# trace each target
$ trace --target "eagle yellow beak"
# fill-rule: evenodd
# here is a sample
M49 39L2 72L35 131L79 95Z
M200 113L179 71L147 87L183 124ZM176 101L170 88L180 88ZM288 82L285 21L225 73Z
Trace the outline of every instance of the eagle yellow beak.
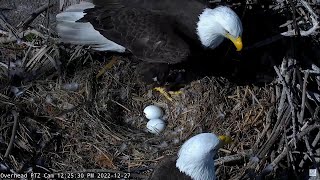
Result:
M233 142L231 137L226 135L220 135L222 136L218 136L218 138L222 143L223 144L229 144Z
M232 41L235 46L237 50L237 51L241 51L243 47L242 40L242 38L240 36L237 38L234 37L228 33L227 32L226 37Z

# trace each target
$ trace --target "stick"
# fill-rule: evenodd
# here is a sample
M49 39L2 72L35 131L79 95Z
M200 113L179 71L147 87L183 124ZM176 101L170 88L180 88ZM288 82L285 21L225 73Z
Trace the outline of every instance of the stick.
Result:
M311 126L309 126L304 129L304 130L297 134L297 139L299 140L304 136L310 132L315 129L319 129L320 128L320 124L314 124Z
M288 147L285 147L284 147L282 152L278 155L274 161L268 165L265 169L269 168L270 169L272 170L270 172L274 169L283 158L286 157L286 156L288 152L288 148L289 147L293 145L292 144L293 140L292 140L288 142ZM303 131L297 134L297 139L299 140L306 135L311 131L317 128L318 128L319 130L320 126L319 124L315 124L312 126L307 128Z
M14 27L13 28L11 24L7 22L4 16L0 13L0 25L7 31L8 31L9 36L15 36L18 40L17 31Z
M273 107L271 107L268 112L266 118L266 125L263 130L261 134L259 136L255 144L254 144L252 149L255 151L257 150L255 149L257 149L262 138L264 137L268 130L271 125L271 119L273 112L274 114L275 108Z
M303 0L299 0L302 4L308 11L311 15L311 20L313 25L314 26L310 28L310 29L306 31L302 30L300 30L300 35L303 36L308 36L312 34L318 29L319 29L319 22L316 20L319 18L316 13L315 13L307 2ZM286 36L294 36L296 34L294 29L290 31L281 33L281 35Z
M287 96L288 102L290 106L292 117L291 115L292 120L293 130L294 139L295 139L296 131L296 126L295 119L296 115L295 112L295 108L292 101L293 97L293 96L287 85L286 81L282 76L280 73L279 69L275 66L274 67L274 68L283 86L283 91L285 91ZM286 77L287 79L287 76ZM289 78L288 79L289 81Z
M282 117L277 123L274 128L272 132L272 133L271 137L270 137L259 151L257 154L258 157L261 158L265 156L266 153L267 155L268 150L272 147L275 142L276 142L279 135L283 130L284 127L285 129L285 125L287 121L290 117L290 108L287 108Z
M12 114L14 119L14 123L13 125L12 132L9 144L4 156L6 158L8 158L9 155L13 146L14 142L17 129L18 122L18 118L19 114L14 110L12 110Z
M302 4L308 11L309 13L317 19L319 18L317 14L315 13L311 7L307 2L303 0L299 0Z
M290 5L292 9L293 24L294 28L295 35L301 36L300 35L300 29L298 27L296 16L296 8L293 2L293 0L289 0Z
M315 159L315 157L310 146L308 139L305 135L303 138L305 142L305 144L307 148L309 155L313 163L313 164L315 167L317 171L317 174L319 174L320 170L319 172L319 167Z
M300 123L304 122L303 121L305 109L306 95L306 91L307 81L309 74L310 73L306 72L305 71L304 76L303 89L302 93L302 97L301 110L298 122Z
M243 160L247 160L251 157L252 153L252 150L250 150L246 152L243 152L233 155L222 157L216 160L215 161L215 166L220 165L224 165L222 164L228 163L235 162Z
M56 4L54 3L48 3L44 5L37 9L27 18L20 23L19 24L17 27L18 28L26 29L28 25L32 23L34 20L36 18L43 12L45 11L54 5Z
M50 22L49 9L51 5L51 0L48 0L47 4L48 8L46 10L46 19L47 17L46 21L47 20L46 24L46 28L49 29Z
M35 30L26 30L22 32L21 32L15 36L12 36L11 34L7 37L0 37L0 43L8 43L18 41L20 41L20 42L28 45L29 44L27 43L22 42L21 39L22 38L30 34L34 34L42 38L44 38L44 35L43 35L39 32ZM29 46L33 46L31 45L29 45Z

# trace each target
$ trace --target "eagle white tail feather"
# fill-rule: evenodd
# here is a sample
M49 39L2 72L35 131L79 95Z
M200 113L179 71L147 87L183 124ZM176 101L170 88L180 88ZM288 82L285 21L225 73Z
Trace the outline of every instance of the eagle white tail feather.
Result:
M84 17L85 13L83 13L84 9L93 8L94 4L87 2L81 2L80 4L76 4L69 7L63 12L58 14L56 17L57 23L56 29L60 38L61 42L82 45L88 45L92 47L92 49L99 51L108 51L121 52L125 52L125 48L118 44L109 40L99 33L101 32L95 30L91 23L87 22L75 22L83 17Z

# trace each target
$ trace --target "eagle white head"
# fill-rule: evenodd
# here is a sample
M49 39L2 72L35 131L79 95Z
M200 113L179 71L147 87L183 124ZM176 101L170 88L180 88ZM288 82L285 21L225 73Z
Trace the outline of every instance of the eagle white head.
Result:
M217 137L215 134L209 133L201 133L191 138L184 143L179 151L176 166L180 171L190 176L194 180L214 180L216 179L214 163L214 159L213 158L216 154L219 148L225 143L231 142L231 138L225 136L221 136Z
M197 33L202 44L206 47L211 48L215 48L223 42L224 38L230 39L236 47L239 52L242 48L242 40L241 38L243 30L241 21L237 14L233 10L228 7L224 6L220 6L213 9L206 8L199 16L199 20L197 24Z

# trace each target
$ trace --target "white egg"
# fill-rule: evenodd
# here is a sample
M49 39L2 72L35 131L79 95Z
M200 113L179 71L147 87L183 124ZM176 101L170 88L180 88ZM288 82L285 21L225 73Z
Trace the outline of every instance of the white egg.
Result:
M165 129L166 125L164 121L160 119L151 119L147 124L147 128L150 133L157 134L161 133L164 129Z
M163 112L162 109L157 106L153 105L150 105L146 107L143 112L144 112L145 115L147 119L157 119L162 117L163 116Z

